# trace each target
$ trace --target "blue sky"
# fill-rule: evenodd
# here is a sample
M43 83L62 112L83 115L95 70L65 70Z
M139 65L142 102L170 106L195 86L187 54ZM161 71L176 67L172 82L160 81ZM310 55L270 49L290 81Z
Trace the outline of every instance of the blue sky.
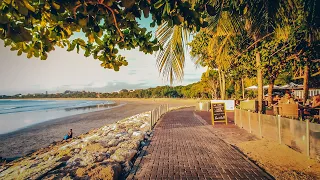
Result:
M0 40L0 52L1 56L0 63L0 94L33 93L38 93L48 91L49 93L62 92L66 90L84 90L106 92L116 91L122 89L136 89L152 87L163 85L168 85L168 82L159 75L156 65L156 60L155 55L147 55L137 50L121 51L120 53L127 58L129 65L125 67L120 67L120 71L116 72L112 70L102 68L99 61L95 60L91 57L86 58L82 54L78 54L74 51L69 53L64 49L58 48L49 54L48 59L44 61L36 58L27 59L25 53L21 56L16 56L17 51L11 52L9 47L4 47L3 41ZM201 76L205 69L200 67L196 68L188 56L186 62L184 81L173 85L184 85L199 81Z

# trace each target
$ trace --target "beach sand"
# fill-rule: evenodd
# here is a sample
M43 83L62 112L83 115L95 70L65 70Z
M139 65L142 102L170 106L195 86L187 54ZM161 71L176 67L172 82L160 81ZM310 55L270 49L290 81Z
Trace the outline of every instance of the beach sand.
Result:
M170 107L179 106L187 106L194 105L197 100L169 99L164 98L162 99L115 99L101 99L94 99L97 100L111 100L121 104L125 103L124 105L110 109L77 115L70 116L49 121L32 126L21 130L6 134L0 136L0 157L7 158L23 156L40 148L45 147L56 141L61 141L64 135L71 129L73 129L74 137L88 132L93 129L101 127L107 124L110 124L130 116L140 113L152 110L162 104L170 104ZM93 100L92 98L87 100Z

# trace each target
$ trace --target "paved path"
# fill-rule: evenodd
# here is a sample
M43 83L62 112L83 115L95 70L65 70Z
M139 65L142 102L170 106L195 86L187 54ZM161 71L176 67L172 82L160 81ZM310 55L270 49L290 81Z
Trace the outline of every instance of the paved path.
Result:
M268 176L260 169L242 157L242 155L215 135L210 129L214 129L209 125L204 125L196 118L195 118L191 109L181 109L183 110L174 111L166 114L156 127L150 145L148 146L146 155L143 157L135 176L134 179L268 179Z

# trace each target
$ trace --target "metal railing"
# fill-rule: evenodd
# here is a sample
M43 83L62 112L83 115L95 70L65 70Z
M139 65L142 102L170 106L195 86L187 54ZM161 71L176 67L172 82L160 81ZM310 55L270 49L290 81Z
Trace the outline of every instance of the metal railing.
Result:
M302 121L296 120L292 118L281 117L280 115L276 116L257 113L239 109L235 109L235 124L260 138L268 139L269 140L278 142L280 144L284 144L299 152L304 154L315 159L320 157L320 124L312 123L308 121L310 120Z
M155 125L161 117L161 116L169 111L169 105L167 104L163 104L165 105L160 105L160 106L152 110L151 111L150 126L150 130L152 130L153 129Z

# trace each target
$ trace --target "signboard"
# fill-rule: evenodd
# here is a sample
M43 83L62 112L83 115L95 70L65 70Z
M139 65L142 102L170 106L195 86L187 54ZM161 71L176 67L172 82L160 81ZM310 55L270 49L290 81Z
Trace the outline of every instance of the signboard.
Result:
M211 100L211 103L223 103L221 102L225 103L226 110L230 111L234 111L235 109L235 101L233 100Z
M215 122L225 122L227 125L227 118L225 104L224 102L218 102L216 103L211 103L211 114L212 124L213 126Z

